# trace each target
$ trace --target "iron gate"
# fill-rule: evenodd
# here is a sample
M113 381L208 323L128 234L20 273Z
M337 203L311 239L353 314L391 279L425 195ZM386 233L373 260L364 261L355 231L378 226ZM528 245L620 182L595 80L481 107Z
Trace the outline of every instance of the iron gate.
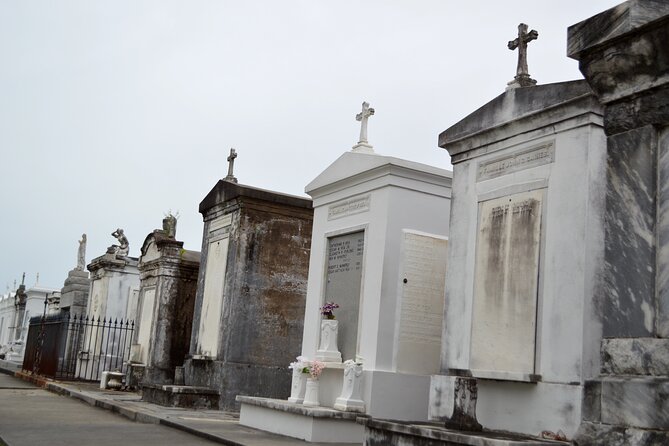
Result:
M62 316L33 317L30 321L23 364L23 370L55 379L92 381L99 380L102 371L117 370L124 372L130 356L135 321L92 318L67 314Z

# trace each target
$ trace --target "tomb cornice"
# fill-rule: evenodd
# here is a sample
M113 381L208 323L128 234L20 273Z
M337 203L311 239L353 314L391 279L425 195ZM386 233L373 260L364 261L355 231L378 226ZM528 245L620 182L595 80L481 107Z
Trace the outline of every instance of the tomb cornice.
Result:
M664 125L669 119L669 108L666 104L669 100L669 53L665 50L669 36L669 2L657 0L632 0L570 27L568 31L569 57L579 60L579 68L605 108L605 129L608 136L648 125Z
M91 274L91 279L95 274L95 277L100 277L107 272L121 272L133 274L138 274L137 265L138 267L138 258L126 256L118 256L114 254L106 254L92 260L90 264L86 267Z
M310 198L296 196L234 183L220 179L214 187L201 202L199 206L199 211L203 216L207 214L211 208L219 204L224 203L238 197L247 197L274 203L312 209L312 204Z
M330 201L327 196L344 190L359 189L360 193L368 192L391 186L433 194L450 198L450 189L452 182L452 172L441 169L438 173L415 168L422 165L414 163L418 166L413 166L390 162L361 172L353 176L322 185L313 189L307 188L306 192L315 200L319 200L318 205ZM338 200L338 197L331 200Z
M323 194L322 190L337 190L391 174L416 179L450 187L450 181L452 177L451 171L416 162L388 156L355 152L345 152L318 176L305 187L305 192L312 197L318 196Z
M493 144L519 137L541 133L546 135L590 124L602 126L602 114L601 105L585 81L580 80L511 90L504 93L440 134L439 139L439 146L450 152L452 165L472 157L471 152Z

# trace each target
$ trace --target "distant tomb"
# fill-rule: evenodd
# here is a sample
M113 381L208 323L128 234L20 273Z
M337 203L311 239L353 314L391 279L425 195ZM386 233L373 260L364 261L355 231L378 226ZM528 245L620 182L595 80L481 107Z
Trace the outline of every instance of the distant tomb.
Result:
M201 264L196 295L190 347L184 366L186 385L220 393L218 404L221 409L237 409L235 398L237 394L287 398L290 390L290 371L286 366L299 353L301 344L313 213L311 200L239 184L229 170L227 179L219 181L199 205L204 221Z
M147 236L142 246L138 267L140 274L140 285L138 319L135 340L135 359L144 367L142 386L155 385L174 384L176 368L182 366L189 349L200 259L200 253L183 249L183 242L176 239L176 217L170 214L163 221L163 228L154 231Z

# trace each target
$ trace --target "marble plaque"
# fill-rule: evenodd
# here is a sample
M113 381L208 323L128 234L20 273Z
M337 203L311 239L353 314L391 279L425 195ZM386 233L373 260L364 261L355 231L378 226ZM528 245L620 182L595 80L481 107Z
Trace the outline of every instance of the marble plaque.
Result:
M404 232L403 241L401 301L398 342L397 347L397 369L401 372L430 375L438 373L440 366L441 338L445 292L446 261L448 241L442 238L408 232Z
M478 166L477 181L481 181L512 173L518 171L554 162L555 157L554 144L552 141L537 146L508 155L481 162Z
M141 310L139 328L137 338L137 343L141 345L140 359L142 363L147 364L149 347L151 340L151 335L153 320L153 314L155 299L156 287L151 287L143 290L142 299L140 306Z
M486 372L502 372L521 374L533 374L535 362L535 339L543 190L538 190L516 194L479 203L479 218L476 255L471 348L470 367L476 376L475 370Z
M339 322L338 335L338 346L343 360L355 359L357 351L357 337L362 271L362 266L364 247L364 231L332 237L328 239L327 276L324 301L333 301L341 306L334 313Z
M211 221L209 225L209 234L213 233L218 230L226 227L231 225L232 221L232 214L228 214L217 218Z
M225 238L209 243L205 273L203 297L197 341L196 354L211 357L216 357L218 350L219 327L223 302L224 284L226 269L229 238Z
M328 207L328 220L333 220L368 211L370 208L371 195L369 194L363 196L355 197L342 201L333 204Z

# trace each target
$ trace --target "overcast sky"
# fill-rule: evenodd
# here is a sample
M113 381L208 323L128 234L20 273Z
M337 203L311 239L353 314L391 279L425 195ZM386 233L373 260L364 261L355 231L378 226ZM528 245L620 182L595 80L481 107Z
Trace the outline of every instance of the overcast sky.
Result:
M448 154L437 146L438 134L499 94L516 73L516 53L506 49L521 20L539 32L539 39L529 44L529 72L541 84L581 78L576 62L566 57L566 27L620 3L616 0L455 1L449 0L292 0L184 1L0 0L0 201L1 217L0 294L26 271L29 287L40 273L39 285L59 288L75 264L79 237L88 233L87 263L115 242L109 233L123 227L130 242L130 254L137 257L145 236L159 225L168 210L180 213L177 236L188 249L201 250L202 219L197 206L218 180L226 175L229 148L238 150L234 171L240 183L302 196L305 185L358 140L359 126L354 117L365 99L377 110L369 123L369 139L376 152L450 169Z

